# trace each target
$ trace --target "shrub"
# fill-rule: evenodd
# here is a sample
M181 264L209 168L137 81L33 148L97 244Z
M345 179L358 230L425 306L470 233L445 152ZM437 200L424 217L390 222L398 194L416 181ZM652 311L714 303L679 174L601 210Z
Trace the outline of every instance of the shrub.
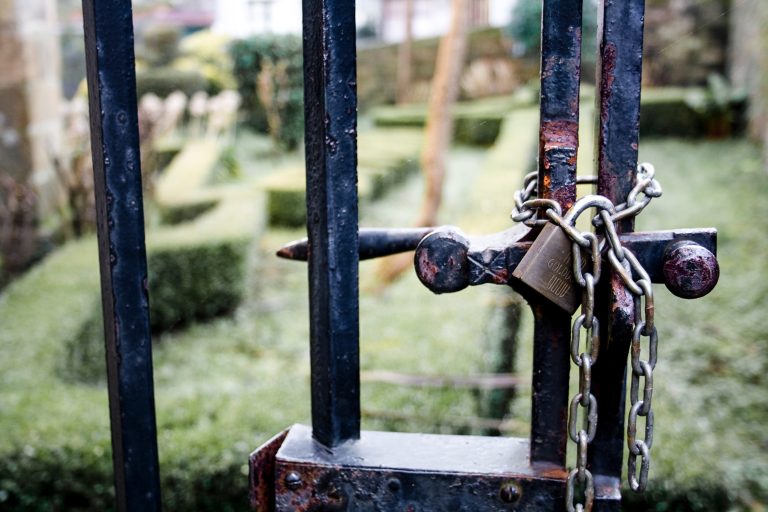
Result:
M103 322L101 303L96 289L94 287L91 304L81 310L81 323L78 329L68 336L63 336L62 343L63 354L57 362L56 369L57 375L67 382L92 384L105 381L105 352Z
M181 40L180 47L181 56L175 60L173 66L178 69L190 70L195 69L202 73L207 82L206 91L213 96L224 90L235 89L237 85L234 78L232 60L228 50L231 40L228 36L213 33L208 30L201 30L185 37Z
M661 137L677 136L684 137L722 136L743 130L744 99L738 95L730 96L716 104L707 98L711 93L701 88L652 88L643 91L642 96L640 123L640 136Z
M189 142L171 162L157 181L155 192L162 220L167 223L174 224L193 219L213 207L220 198L203 193L204 187L210 180L220 160L223 150L223 145L215 138L205 138Z
M181 34L178 28L170 26L160 25L149 27L143 34L143 49L141 57L152 67L156 67L167 66L175 59L179 52L179 46Z
M148 93L152 93L162 98L164 98L176 91L180 91L189 97L196 92L206 90L207 83L205 78L198 70L181 70L170 67L160 67L141 70L137 72L137 96L141 97Z
M7 174L0 176L0 270L0 287L9 280L19 275L31 265L36 258L40 256L41 240L38 225L38 197L31 185L18 181Z
M422 141L422 130L400 129L377 129L360 133L358 137L358 193L361 203L380 198L409 175L418 170L418 158ZM263 180L261 184L266 193L267 209L267 221L270 226L299 227L306 223L305 174L303 166L283 169Z
M242 237L210 241L206 239L211 233L182 242L167 242L158 236L149 240L148 260L151 322L153 330L160 331L167 330L194 320L205 320L234 310L243 296L244 288L245 262L252 233L245 231Z
M267 197L267 223L271 226L298 227L306 225L306 208L304 167L286 169L276 173L263 182Z
M274 134L280 145L288 149L294 149L303 138L303 71L302 40L296 36L259 36L233 42L230 48L238 90L242 98L247 124L258 131L265 133L269 132L268 112L272 111L279 119L279 134ZM268 93L263 92L260 99L257 85L261 81L263 90L268 89ZM265 94L272 99L270 105L265 105L263 98Z
M454 128L454 139L456 142L470 145L487 146L494 144L500 133L504 118L504 114L492 115L477 114L457 117Z
M517 94L512 96L493 97L485 99L459 103L454 107L454 141L462 144L484 146L491 146L499 136L505 115L511 110L515 108L531 106L529 95ZM382 127L423 127L426 123L426 106L422 104L415 105L378 107L370 112L375 125Z

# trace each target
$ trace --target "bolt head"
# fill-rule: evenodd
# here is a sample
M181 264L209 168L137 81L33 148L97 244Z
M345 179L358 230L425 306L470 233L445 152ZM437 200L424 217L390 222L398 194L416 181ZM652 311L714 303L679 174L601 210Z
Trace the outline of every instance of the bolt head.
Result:
M719 276L719 265L714 254L702 246L690 241L683 241L674 244L665 251L663 267L664 282L667 287L674 295L684 298L699 298L710 292L718 282Z
M387 485L388 489L392 492L398 492L401 488L401 483L399 479L395 478L392 478L388 480Z
M298 489L302 484L302 480L300 475L296 471L291 471L285 476L284 481L285 484L289 489L294 490Z
M519 500L522 494L520 487L514 482L510 482L502 485L499 492L499 496L502 501L506 503L513 503Z

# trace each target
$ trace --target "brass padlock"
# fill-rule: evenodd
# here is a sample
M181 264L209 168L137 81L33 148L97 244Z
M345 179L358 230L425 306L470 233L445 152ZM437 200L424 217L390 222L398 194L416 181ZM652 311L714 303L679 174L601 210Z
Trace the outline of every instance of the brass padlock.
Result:
M572 242L559 226L549 222L544 227L514 271L512 275L539 293L570 314L575 312L581 301L581 289L574 277L573 268ZM582 266L587 261L582 257Z

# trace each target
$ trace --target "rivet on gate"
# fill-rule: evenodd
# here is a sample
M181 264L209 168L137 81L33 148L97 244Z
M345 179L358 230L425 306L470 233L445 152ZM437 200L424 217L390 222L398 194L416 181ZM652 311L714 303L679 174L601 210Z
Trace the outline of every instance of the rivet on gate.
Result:
M294 471L290 471L286 476L284 480L285 484L289 489L294 490L298 489L302 484L302 480L300 475Z
M506 503L513 503L519 500L522 494L520 487L514 482L509 482L502 485L499 492L499 496L502 501Z
M393 492L398 492L401 488L401 483L399 479L395 478L392 478L388 480L387 485L388 489Z

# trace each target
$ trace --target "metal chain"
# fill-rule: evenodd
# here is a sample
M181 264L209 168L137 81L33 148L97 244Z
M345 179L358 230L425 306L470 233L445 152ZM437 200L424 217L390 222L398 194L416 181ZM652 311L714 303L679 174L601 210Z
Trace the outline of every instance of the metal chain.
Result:
M531 227L543 225L550 221L558 225L572 241L573 269L574 279L582 289L581 311L573 323L571 337L571 359L579 369L579 388L569 404L568 434L577 447L577 465L568 475L566 486L566 507L569 512L588 512L592 510L595 494L593 476L586 466L588 446L595 437L598 418L596 397L591 393L591 370L598 357L600 345L599 322L594 313L594 289L600 278L603 246L608 243L607 259L634 297L635 317L631 354L632 376L630 390L631 407L628 420L627 441L630 452L628 463L628 481L634 491L643 491L647 485L654 420L651 405L653 390L653 370L656 364L658 337L653 318L654 304L650 278L633 253L621 245L615 225L620 220L638 215L652 200L662 194L661 185L654 179L655 171L651 164L638 165L637 183L628 195L625 203L614 206L612 202L603 196L591 195L580 198L563 217L559 203L553 200L537 198L537 172L525 176L523 188L515 193L515 208L510 217ZM577 218L585 211L594 208L599 213L591 220L594 227L603 229L604 243L593 232L581 232L575 228ZM646 417L644 439L637 439L637 417ZM641 341L644 336L649 339L648 360L641 359ZM591 266L585 270L581 253L588 249ZM596 177L578 178L577 183L596 183ZM586 330L586 345L581 351L581 330ZM583 409L581 427L578 421L579 409ZM637 456L641 458L639 477L637 471ZM642 378L643 400L638 398ZM583 497L583 503L579 501L577 486ZM543 212L544 216L538 219L537 212Z

